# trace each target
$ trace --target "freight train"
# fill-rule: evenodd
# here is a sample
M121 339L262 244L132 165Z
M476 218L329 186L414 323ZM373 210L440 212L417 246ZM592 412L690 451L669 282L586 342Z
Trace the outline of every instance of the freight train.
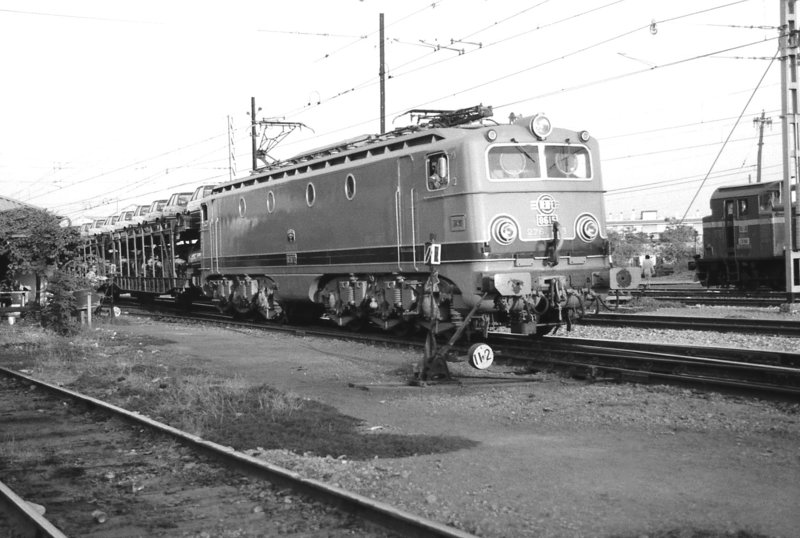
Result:
M512 118L507 125L491 120L491 107L479 106L458 110L410 110L416 123L387 133L360 137L307 152L254 171L248 176L215 186L188 211L163 213L163 218L118 225L112 231L84 232L83 265L113 278L113 291L147 298L170 293L181 303L208 299L227 312L295 323L322 318L355 330L366 325L401 332L417 327L442 331L463 326L480 333L499 332L539 336L570 322L585 294L607 290L613 278L609 271L609 244L605 234L603 189L598 143L588 132L554 128L545 114Z
M718 286L745 289L767 288L773 290L785 290L785 258L784 254L785 236L785 213L781 181L765 182L721 187L715 190L710 199L711 214L703 218L703 254L697 256L694 264L698 280L704 285L710 287ZM797 233L796 220L793 224L793 233Z

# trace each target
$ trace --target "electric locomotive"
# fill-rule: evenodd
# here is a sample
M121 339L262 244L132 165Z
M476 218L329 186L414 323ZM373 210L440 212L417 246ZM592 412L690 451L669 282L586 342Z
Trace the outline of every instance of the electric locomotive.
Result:
M609 285L609 247L604 232L604 202L598 143L587 132L554 128L546 116L513 117L508 125L491 120L491 107L479 106L455 111L413 110L418 123L380 135L364 136L293 157L218 186L201 203L200 250L191 255L189 269L197 286L222 309L238 314L257 313L268 319L287 319L292 322L326 317L340 326L358 328L366 324L401 332L418 325L442 331L467 324L471 331L542 335L567 322L581 304L581 295Z
M785 211L782 196L782 185L780 181L721 187L715 190L710 199L711 214L703 218L703 255L696 257L695 265L698 280L705 286L730 286L745 289L764 287L774 290L783 290L785 286L785 267L784 246L785 242L784 219Z

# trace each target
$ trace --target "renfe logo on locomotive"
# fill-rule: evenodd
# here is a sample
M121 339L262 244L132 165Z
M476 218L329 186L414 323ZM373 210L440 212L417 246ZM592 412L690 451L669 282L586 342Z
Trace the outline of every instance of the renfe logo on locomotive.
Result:
M531 201L531 209L537 212L537 216L536 218L538 226L551 226L553 222L559 221L558 215L556 212L559 206L559 202L555 200L553 196L545 193L539 196L536 201Z

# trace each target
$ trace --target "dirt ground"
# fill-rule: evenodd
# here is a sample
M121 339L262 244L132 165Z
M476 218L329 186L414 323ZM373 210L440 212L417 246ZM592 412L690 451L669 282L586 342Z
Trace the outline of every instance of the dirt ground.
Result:
M305 456L254 447L249 451L284 466L485 537L587 537L704 536L797 536L800 525L800 407L796 404L777 403L671 387L587 383L547 373L521 377L508 368L496 366L482 373L458 363L451 368L461 383L412 388L405 380L419 357L415 352L310 337L197 325L165 324L123 315L116 324L99 328L138 337L143 344L142 360L188 364L226 376L234 375L332 405L345 415L362 419L364 435L441 436L448 448L434 454L353 461L335 455Z

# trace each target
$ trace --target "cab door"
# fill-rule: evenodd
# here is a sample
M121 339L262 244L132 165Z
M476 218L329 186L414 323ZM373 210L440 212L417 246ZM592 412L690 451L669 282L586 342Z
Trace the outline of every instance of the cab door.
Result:
M734 228L735 210L736 209L735 200L725 200L724 205L724 218L725 240L726 248L729 255L733 254L735 247L735 232Z
M419 201L418 184L415 180L415 158L409 155L398 158L397 163L397 181L395 195L395 208L396 250L397 267L399 271L419 271L420 261L417 246L420 240L418 236Z

